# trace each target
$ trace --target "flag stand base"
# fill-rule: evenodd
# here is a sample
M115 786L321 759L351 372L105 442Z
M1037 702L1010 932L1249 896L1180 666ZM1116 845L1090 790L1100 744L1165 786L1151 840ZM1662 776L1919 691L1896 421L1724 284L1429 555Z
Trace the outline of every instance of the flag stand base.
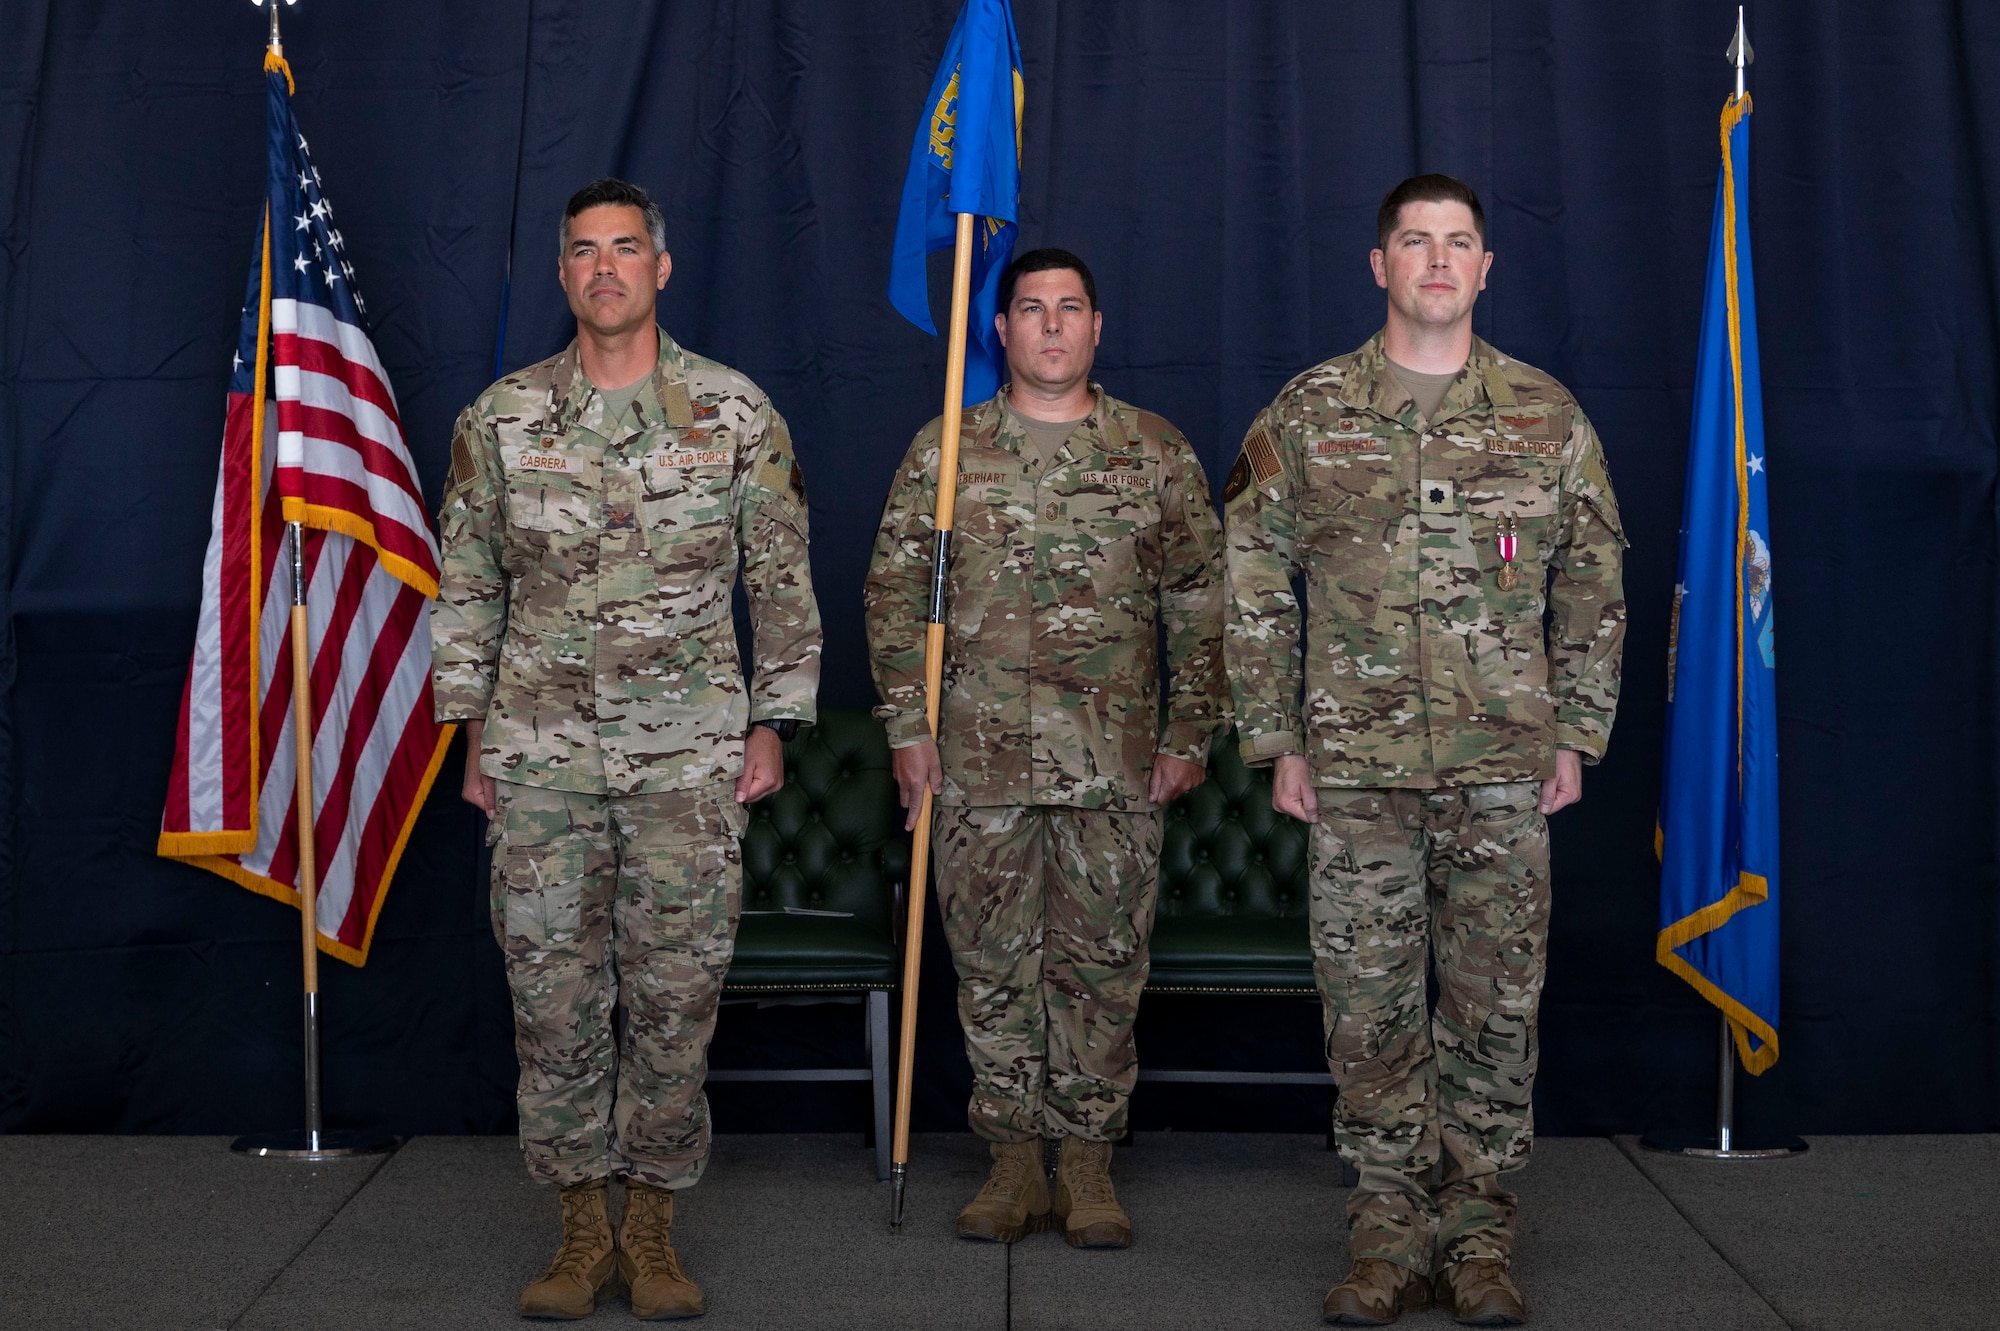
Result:
M1803 1138L1780 1136L1769 1140L1747 1139L1740 1133L1733 1133L1726 1150L1717 1135L1691 1132L1656 1132L1641 1136L1639 1146L1648 1151L1719 1160L1760 1160L1785 1158L1805 1154L1810 1148Z
M1721 1016L1718 1058L1717 1123L1715 1133L1667 1132L1647 1133L1639 1139L1642 1150L1716 1160L1759 1160L1788 1158L1806 1153L1810 1147L1801 1137L1781 1135L1766 1139L1747 1139L1734 1128L1737 1067L1735 1042L1728 1016Z
M401 1143L392 1135L350 1131L322 1131L314 1134L303 1128L242 1136L232 1141L230 1149L235 1153L270 1158L315 1161L384 1154L394 1151Z

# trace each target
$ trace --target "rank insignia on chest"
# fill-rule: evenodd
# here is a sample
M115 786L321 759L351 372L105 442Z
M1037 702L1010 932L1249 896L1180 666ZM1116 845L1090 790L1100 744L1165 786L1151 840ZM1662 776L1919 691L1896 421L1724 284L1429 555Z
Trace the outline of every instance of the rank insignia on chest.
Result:
M1420 511L1427 513L1450 513L1456 511L1454 483L1449 479L1421 479L1419 485Z
M1516 561L1518 554L1518 523L1514 514L1508 513L1500 516L1497 539L1497 548L1502 564L1495 580L1502 591L1513 591L1519 582L1519 572Z

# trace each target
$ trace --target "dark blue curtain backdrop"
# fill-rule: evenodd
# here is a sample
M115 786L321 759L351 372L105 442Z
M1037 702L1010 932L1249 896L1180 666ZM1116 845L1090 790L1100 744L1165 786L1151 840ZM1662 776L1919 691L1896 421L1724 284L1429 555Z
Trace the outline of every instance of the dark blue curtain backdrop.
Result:
M1219 481L1253 412L1296 370L1361 343L1382 319L1366 261L1377 200L1411 171L1460 174L1486 198L1496 260L1478 332L1569 384L1601 430L1632 535L1627 691L1610 756L1556 826L1557 896L1540 1103L1545 1132L1605 1132L1702 1123L1713 1101L1713 1013L1652 961L1657 889L1651 846L1671 587L1697 323L1734 4L1431 0L1359 5L1017 0L1028 87L1021 244L1071 247L1096 267L1105 316L1101 381L1180 425ZM0 1130L231 1131L297 1122L296 915L214 877L152 856L208 525L229 357L262 184L261 12L240 1L12 0L0 7L0 559ZM1973 0L1754 4L1753 196L1781 639L1786 906L1783 1059L1745 1092L1745 1121L1817 1132L2000 1130L2000 978L1996 978L1996 276L2000 261L2000 10ZM558 210L578 184L617 172L661 198L676 264L661 318L677 339L752 374L787 414L812 488L815 575L827 626L826 702L872 702L857 601L872 531L893 464L938 403L943 348L896 317L883 295L894 212L915 118L956 0L719 0L711 4L309 0L285 14L298 100L433 499L457 409L505 367L548 356L569 337L554 268ZM510 1129L513 1064L505 994L477 883L477 830L446 780L422 818L364 971L326 967L327 1083L334 1122L430 1132ZM1141 1090L1141 1125L1312 1127L1312 1099ZM945 953L932 942L918 1125L963 1122ZM847 1041L850 1021L728 1009L717 1056L737 1062ZM862 1099L734 1089L716 1103L721 1128L861 1125ZM1149 1008L1141 1053L1221 1046L1247 1007ZM1309 1004L1255 1017L1264 1065L1312 1067L1319 1036Z

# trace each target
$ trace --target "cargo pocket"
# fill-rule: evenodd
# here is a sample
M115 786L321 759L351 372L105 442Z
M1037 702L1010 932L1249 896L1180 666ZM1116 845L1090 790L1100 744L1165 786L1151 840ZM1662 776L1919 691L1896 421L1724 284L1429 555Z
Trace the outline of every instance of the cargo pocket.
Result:
M501 896L499 912L504 925L503 949L523 948L538 951L577 951L582 925L582 903L589 875L580 875L552 883L546 882L542 861L530 853L515 851L501 854L497 874Z
M631 887L620 892L620 935L684 959L717 977L726 966L741 907L741 838L748 826L748 811L733 800L733 782L721 782L710 788L645 798L667 802L653 814L664 822L664 836L648 839L643 854L628 850L623 868Z
M488 854L488 898L489 914L496 941L504 949L506 944L504 903L505 899L501 862L504 852L501 847L506 825L507 804L505 792L507 783L496 781L496 806L494 814L488 818L484 839Z
M1329 1001L1326 1005L1326 1037L1324 1055L1337 1080L1345 1084L1354 1068L1378 1059L1387 1033L1386 1018L1390 1015L1386 1009L1358 1010Z
M1310 825L1310 889L1308 895L1309 935L1316 979L1327 1004L1330 1039L1337 996L1350 989L1361 970L1357 936L1359 921L1356 887L1359 861L1355 849L1354 829L1341 825L1323 813L1318 822Z
M1331 883L1338 881L1339 875L1356 873L1359 867L1354 848L1353 832L1323 815L1319 821L1310 825L1312 862L1315 872Z
M1538 1042L1536 1034L1539 984L1531 991L1523 991L1495 982L1488 1012L1478 1031L1476 1044L1481 1060L1503 1078L1520 1082L1534 1068L1538 1053Z

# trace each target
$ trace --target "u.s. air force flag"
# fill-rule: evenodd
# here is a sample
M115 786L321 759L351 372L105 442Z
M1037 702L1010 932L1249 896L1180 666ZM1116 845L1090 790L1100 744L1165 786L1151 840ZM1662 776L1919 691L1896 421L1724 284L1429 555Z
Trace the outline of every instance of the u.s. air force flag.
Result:
M1657 837L1662 868L1661 915L1656 957L1721 1009L1731 1024L1743 1066L1757 1074L1775 1062L1779 1052L1779 844L1772 579L1758 347L1747 210L1750 98L1732 96L1721 117L1722 156L1700 340L1669 660L1666 758Z
M994 396L1003 377L1004 357L994 326L999 278L1011 255L1017 232L1021 120L1025 97L1019 45L1008 0L967 0L954 26L928 96L911 152L892 253L888 295L896 309L925 332L937 332L930 315L926 255L955 245L956 214L975 214L964 401L971 404Z

